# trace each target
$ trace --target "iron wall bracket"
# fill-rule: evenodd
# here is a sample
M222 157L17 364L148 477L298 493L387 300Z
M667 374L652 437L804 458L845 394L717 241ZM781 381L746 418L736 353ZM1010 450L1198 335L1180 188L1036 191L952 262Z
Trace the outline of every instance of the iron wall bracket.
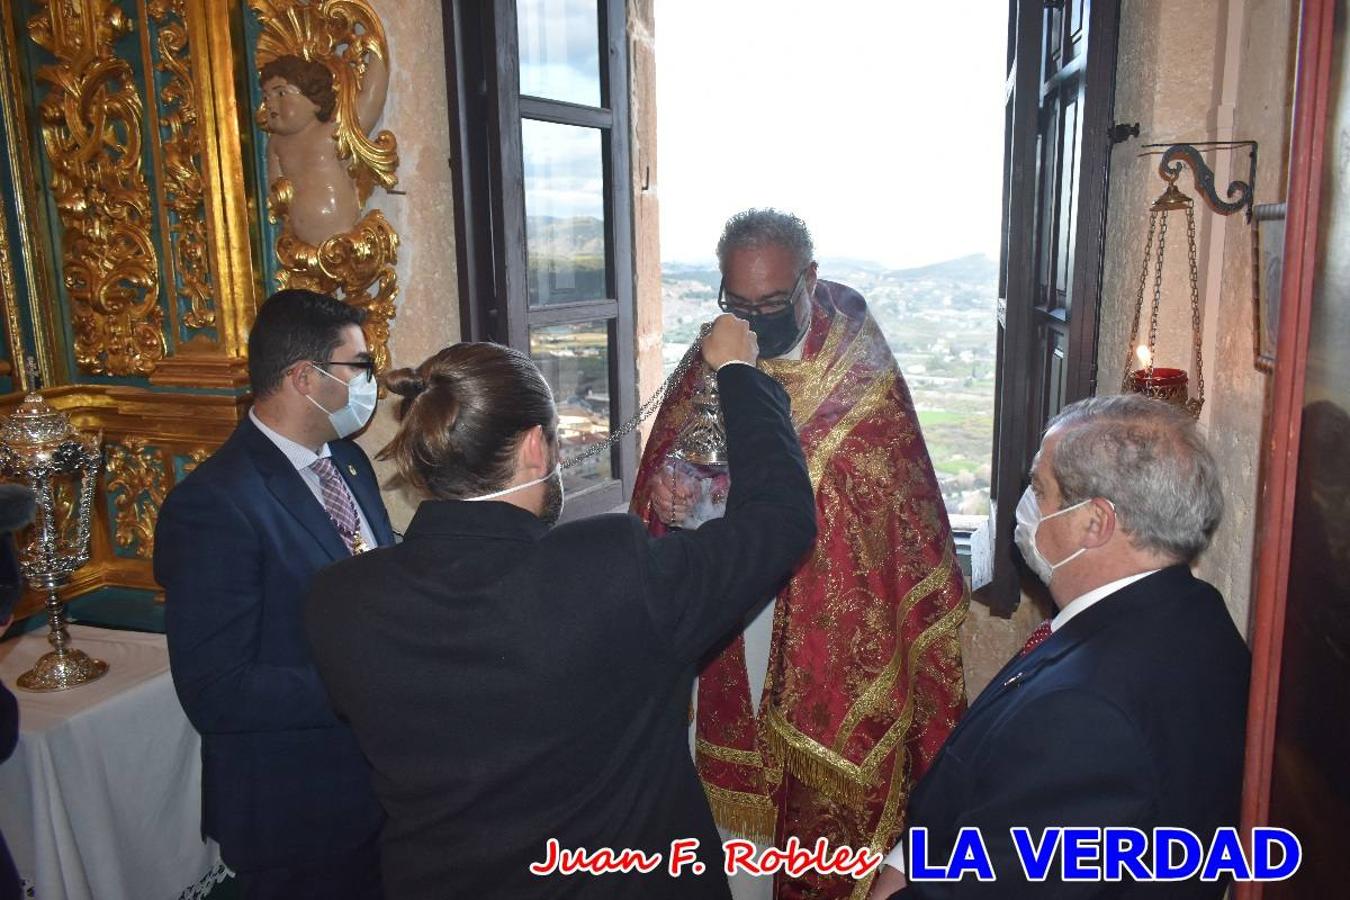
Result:
M1144 155L1161 155L1158 170L1160 178L1173 185L1188 165L1192 171L1196 186L1208 206L1215 212L1227 216L1243 210L1246 222L1251 223L1256 180L1258 143L1254 141L1213 141L1146 145ZM1220 150L1225 149L1233 150L1244 147L1249 148L1249 173L1247 181L1233 180L1228 185L1225 198L1219 196L1216 188L1214 172L1205 161L1199 148Z

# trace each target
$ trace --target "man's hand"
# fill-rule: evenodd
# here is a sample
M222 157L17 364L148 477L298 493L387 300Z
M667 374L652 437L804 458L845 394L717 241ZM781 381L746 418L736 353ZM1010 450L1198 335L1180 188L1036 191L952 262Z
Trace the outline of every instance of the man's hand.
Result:
M886 900L907 886L907 879L903 873L889 865L883 865L878 869L878 874L869 893L868 900Z
M667 469L654 475L652 481L651 501L653 510L661 522L669 527L679 527L688 516L693 500L692 488L686 485L680 485L672 469Z
M756 335L751 331L747 322L732 315L725 313L717 317L711 330L702 342L702 353L705 363L715 371L727 362L738 361L754 365L758 358L758 345Z

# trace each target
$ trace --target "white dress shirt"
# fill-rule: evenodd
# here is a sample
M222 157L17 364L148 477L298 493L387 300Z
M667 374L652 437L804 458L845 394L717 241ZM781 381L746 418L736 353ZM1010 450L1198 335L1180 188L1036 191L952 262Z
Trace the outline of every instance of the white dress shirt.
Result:
M316 459L331 457L331 450L326 442L317 454L274 430L261 421L252 408L248 414L251 421L289 460L325 512L321 484L318 474L310 467ZM353 502L356 507L360 533L367 547L374 548L379 545L371 529L367 518L353 492Z
M1076 598L1062 608L1051 620L1051 629L1052 633L1058 630L1075 617L1091 606L1131 584L1161 570L1155 569L1122 578L1094 589ZM903 839L892 850L884 860L884 864L896 869L901 872L905 872L903 846Z
M1057 631L1072 619L1097 602L1135 582L1161 570L1155 569L1125 577L1101 586L1076 598L1062 608L1051 620L1051 632Z

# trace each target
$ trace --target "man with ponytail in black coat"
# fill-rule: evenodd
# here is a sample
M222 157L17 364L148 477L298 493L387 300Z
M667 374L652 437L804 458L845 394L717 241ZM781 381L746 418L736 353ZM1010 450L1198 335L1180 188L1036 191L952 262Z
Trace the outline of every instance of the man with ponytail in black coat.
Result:
M383 453L425 497L400 545L333 565L317 577L306 611L306 626L320 674L374 769L376 790L388 816L380 848L386 891L399 900L566 897L604 900L730 897L716 827L688 751L687 711L698 661L742 626L749 609L773 593L814 540L816 508L785 391L753 366L758 347L745 322L723 315L703 343L704 360L717 372L733 483L725 516L696 529L653 539L636 516L612 515L580 519L552 528L562 504L556 410L547 384L527 355L495 344L455 344L413 369L390 374L389 389L402 396L399 433ZM660 860L652 872L566 873L559 856L583 848L591 852L632 850Z

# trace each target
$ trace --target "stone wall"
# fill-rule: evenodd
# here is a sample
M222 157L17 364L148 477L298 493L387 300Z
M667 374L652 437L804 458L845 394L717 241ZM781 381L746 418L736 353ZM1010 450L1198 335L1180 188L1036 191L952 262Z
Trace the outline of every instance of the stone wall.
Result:
M632 0L628 5L628 25L632 150L632 174L634 209L637 382L640 403L654 393L662 380L662 337L661 270L659 220L659 179L658 174L654 0ZM652 423L649 419L641 429L644 441Z
M399 233L401 240L397 270L400 289L396 317L391 327L390 353L393 366L413 366L460 337L451 152L451 120L446 88L440 0L374 0L387 32L392 60L389 97L380 126L391 130L397 137L400 156L398 195L375 191L371 205L380 208ZM385 398L378 407L374 421L358 441L372 458L395 432L394 398ZM395 529L404 529L417 503L399 492L386 490L385 497ZM392 472L390 466L376 462L376 471L383 482Z
M1297 6L1284 0L1127 0L1122 5L1114 121L1140 124L1140 137L1115 147L1112 163L1098 351L1098 394L1119 392L1127 353L1148 226L1148 207L1166 186L1156 173L1157 156L1139 156L1143 144L1183 141L1254 140L1259 143L1256 203L1277 202L1285 197ZM1241 215L1222 217L1197 202L1197 260L1202 307L1202 349L1207 398L1201 419L1221 469L1227 512L1211 548L1197 563L1197 574L1219 587L1240 630L1248 633L1263 421L1269 378L1254 367L1251 230ZM1011 620L994 617L977 602L962 632L968 695L974 698L1049 610L1026 596ZM1191 339L1184 218L1174 212L1170 218L1157 356L1159 365L1190 365ZM1206 153L1219 185L1248 177L1246 153ZM1178 181L1181 190L1196 196L1189 172Z
M1157 157L1136 157L1140 144L1179 141L1254 140L1259 143L1256 203L1274 202L1284 198L1296 17L1291 3L1272 0L1195 0L1181 5L1161 0L1134 0L1123 4L1115 121L1141 124L1140 140L1118 146L1113 157L1099 348L1098 393L1118 391L1137 293L1150 203L1164 188L1156 173ZM1253 318L1250 227L1240 214L1223 218L1197 201L1197 242L1203 322L1202 332L1206 401L1201 420L1219 463L1227 506L1226 516L1210 550L1200 560L1196 572L1223 591L1235 621L1245 634L1248 626L1259 457L1268 379L1253 366ZM1174 212L1170 220L1158 357L1159 365L1189 364L1191 327L1187 296L1184 220ZM1219 185L1249 177L1246 151L1206 153ZM1189 172L1178 181L1181 190L1196 196Z
M1240 628L1248 633L1260 484L1259 472L1270 377L1253 366L1252 252L1250 227L1235 217L1223 231L1218 308L1207 312L1207 333L1213 327L1206 349L1212 372L1213 396L1206 409L1209 439L1220 464L1227 506L1225 518L1208 553L1201 560L1197 573L1221 589ZM1233 137L1259 141L1256 203L1280 202L1286 197L1294 64L1297 36L1297 4L1275 0L1250 0L1233 6L1241 24L1240 39L1230 43L1230 58L1239 61L1227 81L1234 97L1232 124Z

